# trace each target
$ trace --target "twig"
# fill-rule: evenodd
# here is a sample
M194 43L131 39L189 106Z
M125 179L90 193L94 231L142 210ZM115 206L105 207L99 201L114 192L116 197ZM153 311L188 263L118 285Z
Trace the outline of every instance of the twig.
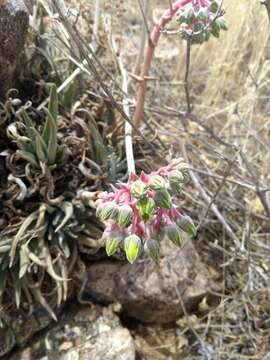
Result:
M187 324L189 329L192 333L199 343L201 347L201 350L206 353L209 353L209 350L208 350L206 345L195 329L191 321L184 302L181 294L174 280L174 288L177 296L181 305L181 307L183 311L183 313L186 319ZM170 265L169 259L167 259L167 266L170 273L172 274L172 268ZM171 275L171 279L174 279L173 275L172 277Z
M253 180L256 187L257 196L258 196L269 219L270 221L270 204L268 201L267 194L266 192L262 192L260 188L261 188L260 180L258 180L258 175L255 170L253 165L251 164L250 163L245 155L242 151L240 151L240 155L242 159L246 166L247 170L251 176Z
M231 170L234 164L237 154L235 154L233 158L229 163L225 172L222 180L215 193L212 197L211 201L208 205L204 215L201 219L199 224L198 227L200 227L200 226L203 221L207 216L209 211L211 208L212 204L214 204L215 200L225 184L227 179L231 172Z
M95 41L98 41L98 31L99 27L100 11L100 0L95 0L95 14L94 18L93 33Z
M188 115L191 111L190 95L189 90L189 73L190 69L191 51L191 39L188 39L187 41L186 60L186 68L184 84L185 91L186 95L187 111Z
M195 186L199 191L201 195L207 204L210 205L211 210L212 210L218 219L224 227L227 233L233 241L236 247L236 249L240 249L241 248L241 244L239 240L223 216L220 212L216 205L213 202L211 205L211 199L207 194L205 190L203 189L197 176L191 171L190 172L190 176ZM186 163L189 164L189 160L187 155L185 145L183 141L181 144L182 153L184 157Z

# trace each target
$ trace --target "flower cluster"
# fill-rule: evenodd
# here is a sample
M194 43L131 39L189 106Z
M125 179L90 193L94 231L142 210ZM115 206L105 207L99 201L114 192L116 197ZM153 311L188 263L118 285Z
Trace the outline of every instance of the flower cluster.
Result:
M188 3L188 4L180 8L177 14L178 20L180 24L180 30L183 37L191 39L191 44L200 44L209 40L210 36L219 37L220 30L228 30L227 24L225 19L222 15L223 12L221 8L222 0L197 0Z
M114 191L109 193L105 192L101 193L97 202L97 216L105 225L103 237L106 248L106 251L109 256L115 253L119 247L123 248L130 263L133 263L143 249L153 260L158 261L159 257L159 242L165 235L178 246L181 246L183 240L182 235L182 231L186 232L192 235L196 235L196 229L191 219L187 216L183 215L179 208L173 202L175 196L180 195L184 186L189 179L188 173L185 165L179 159L155 172L148 174L143 173L139 176L132 175L128 183L119 183L117 188L114 188Z

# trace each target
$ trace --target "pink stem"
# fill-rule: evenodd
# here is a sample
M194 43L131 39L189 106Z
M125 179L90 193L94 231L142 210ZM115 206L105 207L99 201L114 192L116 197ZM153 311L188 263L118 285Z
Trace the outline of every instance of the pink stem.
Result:
M159 21L155 26L148 42L148 47L145 55L144 62L142 70L138 98L134 116L134 123L137 128L139 128L141 124L142 116L144 108L145 97L146 93L147 85L147 76L148 76L155 50L159 40L161 32L165 27L166 25L172 18L177 12L180 8L186 5L193 0L177 0L164 12Z

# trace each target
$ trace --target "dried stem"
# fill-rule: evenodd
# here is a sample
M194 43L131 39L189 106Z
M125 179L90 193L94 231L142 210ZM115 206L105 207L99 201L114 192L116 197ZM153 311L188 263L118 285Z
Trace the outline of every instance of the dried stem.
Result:
M189 72L190 68L191 52L191 41L189 38L187 41L186 64L186 69L184 85L185 89L186 97L187 109L187 113L190 113L191 111L190 93L189 90Z
M100 0L96 0L95 3L95 12L94 21L93 32L94 38L97 42L98 38L99 21L100 17Z

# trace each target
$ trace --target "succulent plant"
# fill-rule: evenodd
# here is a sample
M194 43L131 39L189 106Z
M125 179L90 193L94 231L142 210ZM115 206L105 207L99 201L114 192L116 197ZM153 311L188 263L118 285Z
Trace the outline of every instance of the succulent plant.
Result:
M32 212L29 216L24 219L14 237L9 236L8 232L2 236L0 247L0 302L4 293L12 288L6 289L8 282L11 280L13 284L15 303L19 308L23 298L28 300L33 299L41 303L55 319L55 316L47 301L43 294L44 288L48 282L47 276L50 278L50 286L57 295L57 301L58 305L67 298L68 290L68 284L76 263L74 256L79 256L77 247L88 246L95 248L100 248L101 244L100 240L102 233L94 224L93 211L91 208L86 208L81 204L74 204L68 201L64 201L58 206L51 206L45 203L41 204L37 210ZM92 223L86 224L81 214L88 219L92 217Z
M51 168L55 167L57 164L61 164L65 161L67 156L65 146L63 145L58 145L57 138L57 127L58 105L58 97L56 87L57 86L53 85L50 92L50 99L48 108L43 108L46 115L46 119L42 133L37 130L33 122L27 113L25 109L22 109L21 122L9 125L8 130L10 137L14 139L19 149L17 154L36 168L40 167L44 164ZM19 134L21 128L24 133L23 136Z
M105 225L104 237L106 240L106 248L108 256L114 254L118 248L124 248L128 262L132 263L137 259L142 250L156 262L159 258L159 241L165 234L176 246L181 246L183 241L182 235L182 231L192 235L196 235L196 227L190 218L182 214L182 212L174 202L175 196L179 195L179 190L188 182L186 166L180 160L176 160L167 166L161 168L157 171L150 174L142 173L139 177L132 175L127 183L119 183L117 188L112 192L104 192L99 195L96 214Z
M128 178L127 169L127 164L124 151L124 144L121 143L121 141L117 141L120 137L119 133L115 132L113 136L114 141L111 141L111 135L109 131L109 125L105 123L101 124L101 127L99 127L100 124L92 117L90 116L88 123L89 130L90 134L89 142L86 154L93 161L102 169L104 179L107 184L112 183L112 184L119 180L124 181Z

